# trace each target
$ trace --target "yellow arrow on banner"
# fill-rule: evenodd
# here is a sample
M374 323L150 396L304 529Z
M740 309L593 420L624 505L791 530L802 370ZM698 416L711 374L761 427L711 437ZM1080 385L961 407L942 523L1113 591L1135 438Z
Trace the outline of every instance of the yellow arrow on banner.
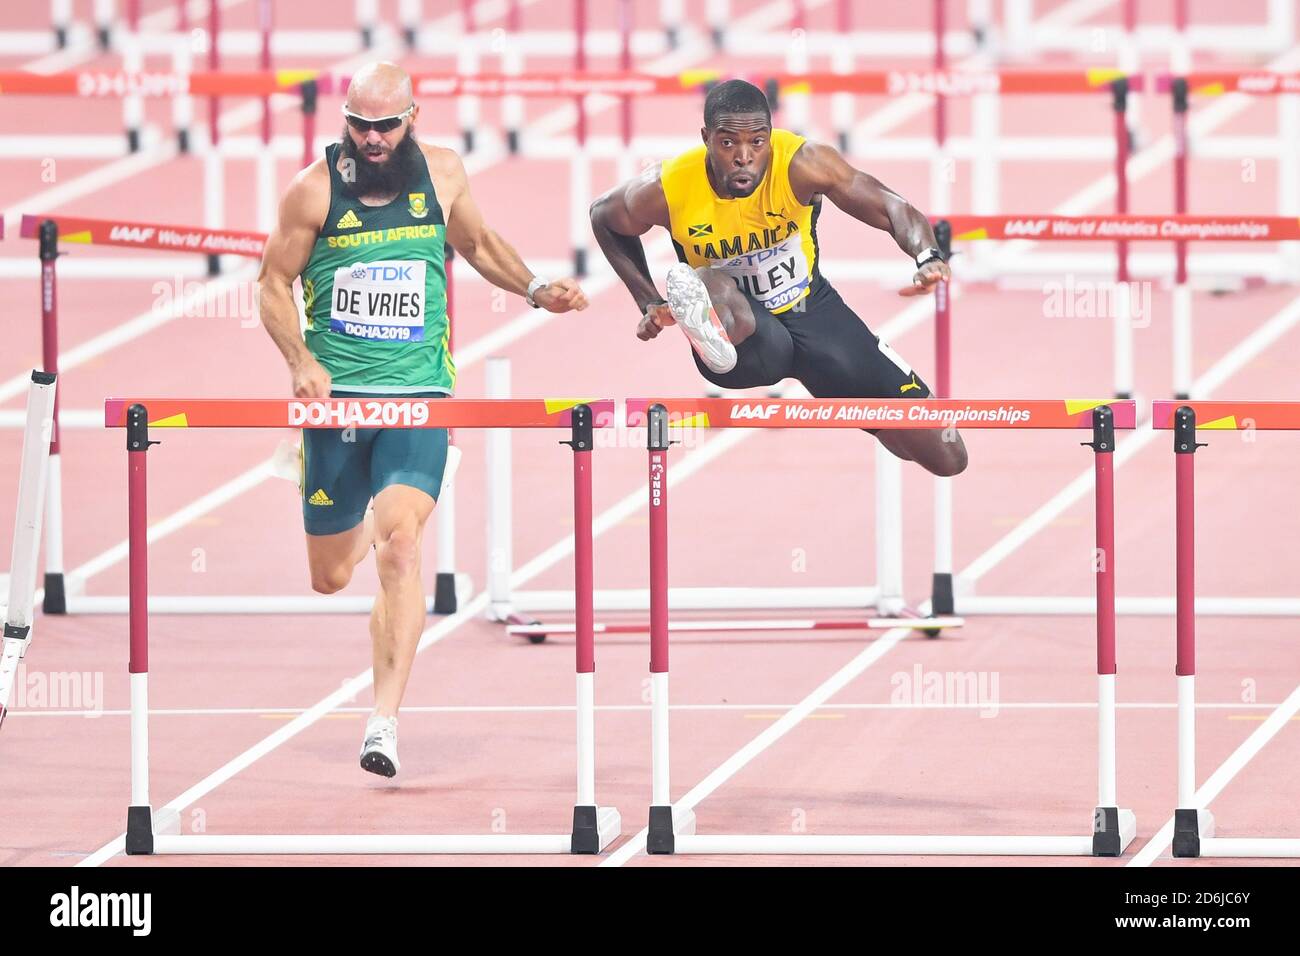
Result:
M1213 82L1197 88L1192 92L1196 95L1216 96L1224 94L1226 90L1225 84L1221 82Z
M1202 423L1197 423L1197 430L1237 430L1238 426L1236 416L1227 416L1222 418Z
M545 410L547 414L554 414L565 410L570 409L582 404L589 404L596 399L582 398L584 399L544 399Z
M690 88L701 86L719 79L720 75L717 70L703 69L681 71L678 75L679 81L683 87Z
M275 75L276 83L281 86L294 86L306 81L314 79L319 75L319 71L313 70L300 70L279 70L275 71Z
M678 421L669 421L669 428L710 427L710 422L708 414L704 412L701 412L696 414L682 419Z
M1068 414L1073 416L1100 406L1110 404L1112 400L1065 400L1066 409Z
M1123 70L1114 68L1090 68L1086 70L1087 81L1090 85L1097 86L1102 86L1108 84L1114 80L1122 77L1126 74Z
M961 233L954 237L958 240L981 240L989 238L987 228L981 227L976 229Z
M148 423L150 427L188 427L187 413L181 413Z
M89 230L71 233L59 236L59 240L63 242L89 244L93 243L92 234Z

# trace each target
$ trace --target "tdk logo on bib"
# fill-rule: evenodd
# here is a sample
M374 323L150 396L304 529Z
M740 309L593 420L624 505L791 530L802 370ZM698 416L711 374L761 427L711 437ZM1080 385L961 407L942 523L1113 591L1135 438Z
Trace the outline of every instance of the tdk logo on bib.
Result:
M409 261L392 260L354 264L337 269L334 276L330 326L332 331L359 338L391 341L414 342L423 340L424 320L426 262L421 260Z

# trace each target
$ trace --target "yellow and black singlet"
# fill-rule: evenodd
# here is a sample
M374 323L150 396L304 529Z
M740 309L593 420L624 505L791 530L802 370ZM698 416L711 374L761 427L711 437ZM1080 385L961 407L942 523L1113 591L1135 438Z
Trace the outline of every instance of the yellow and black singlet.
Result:
M694 267L706 266L720 270L731 276L738 286L774 314L784 313L822 284L815 227L820 204L804 205L796 198L789 177L790 161L805 139L789 131L773 128L770 137L771 156L769 166L757 189L747 198L724 198L717 195L708 180L706 148L703 144L661 164L661 183L668 205L671 235L680 260Z

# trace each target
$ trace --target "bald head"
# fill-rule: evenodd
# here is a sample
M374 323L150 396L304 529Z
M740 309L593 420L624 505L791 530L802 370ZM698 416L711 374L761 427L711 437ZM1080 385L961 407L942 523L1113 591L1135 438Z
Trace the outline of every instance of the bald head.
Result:
M351 112L361 116L372 117L392 116L404 111L412 104L413 98L410 76L397 64L387 61L378 61L366 65L351 77L347 91L346 108Z

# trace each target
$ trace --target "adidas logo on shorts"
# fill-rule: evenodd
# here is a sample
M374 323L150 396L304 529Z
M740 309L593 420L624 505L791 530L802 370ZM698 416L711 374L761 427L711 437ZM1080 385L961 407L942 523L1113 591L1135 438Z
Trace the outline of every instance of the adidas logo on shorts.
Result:
M327 495L323 489L319 489L308 498L308 502L313 505L320 506L332 506L334 503L331 498Z
M336 223L336 228L341 229L360 228L363 224L353 210L349 209Z

